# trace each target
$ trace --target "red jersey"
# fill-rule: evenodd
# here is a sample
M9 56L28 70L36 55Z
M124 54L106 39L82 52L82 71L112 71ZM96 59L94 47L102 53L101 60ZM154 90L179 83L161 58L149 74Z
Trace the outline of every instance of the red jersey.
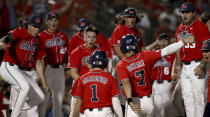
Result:
M89 68L87 66L88 63L87 63L90 56L95 50L102 50L99 48L90 49L84 46L84 44L83 44L79 46L72 51L69 58L68 65L67 67L70 68L77 68L78 70L78 72L80 76L88 72L89 72Z
M69 50L69 56L71 53L76 47L85 43L83 37L80 32L76 33L69 41L69 47L68 45L69 49L68 52ZM107 51L108 49L108 41L103 35L99 33L97 36L96 46L99 48L102 48Z
M6 49L6 51L3 60L5 62L13 63L22 68L34 68L36 60L41 60L46 54L41 44L40 38L38 36L36 37L31 36L26 29L19 27L21 28L17 28L9 32L13 39L13 41L7 44L10 46Z
M50 32L47 30L44 31L40 33L39 34L40 37L43 45L44 45L45 50L47 54L47 56L45 58L45 62L46 64L55 65L60 65L67 64L68 60L68 38L66 34L62 32L58 31L54 32Z
M116 69L120 83L123 81L121 80L129 79L132 89L132 97L140 97L148 95L152 93L151 78L151 74L152 68L156 61L160 59L161 55L161 52L159 51L144 51L140 53L136 53L135 55L123 59L117 64Z
M113 42L113 46L120 46L121 44L121 39L124 35L129 34L131 34L135 36L138 41L138 47L140 48L144 46L142 37L139 29L135 28L130 28L125 25L119 24L115 29L113 32L111 37L113 41L112 44Z
M202 44L201 43L206 40L210 38L207 26L201 22L197 19L195 18L192 23L191 25L187 26L184 24L183 23L178 26L176 33L176 41L180 41L189 36L195 36L195 42L191 44L186 44L181 48L180 49L180 60L183 61L190 61L198 59L201 59L203 56L201 51L200 50L202 46Z
M83 99L82 104L82 108L83 106L84 110L88 108L96 108L111 107L112 105L112 97L116 96L120 94L115 78L111 75L103 70L95 70L93 69L88 73L82 76L79 80L79 81L75 96Z
M159 81L166 80L171 80L171 73L173 64L176 54L170 54L172 55L168 55L164 57L163 57L155 63L152 69L152 80L161 80Z

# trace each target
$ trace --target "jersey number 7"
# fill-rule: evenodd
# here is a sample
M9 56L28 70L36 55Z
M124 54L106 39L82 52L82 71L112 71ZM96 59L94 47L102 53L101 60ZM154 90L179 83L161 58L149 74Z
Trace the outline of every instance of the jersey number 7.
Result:
M144 69L142 69L142 70L134 72L135 73L135 77L138 79L139 79L137 86L138 84L138 86L145 85L145 80L144 73Z

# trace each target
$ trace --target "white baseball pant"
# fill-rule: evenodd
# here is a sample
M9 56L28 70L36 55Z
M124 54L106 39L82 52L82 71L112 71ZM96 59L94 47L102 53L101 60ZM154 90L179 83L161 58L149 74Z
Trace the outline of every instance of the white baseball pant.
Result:
M138 111L138 114L135 113L127 103L127 100L126 103L125 117L154 117L154 108L153 97L151 96L149 97L145 96L141 98L137 97L131 99L133 99L133 103L139 106L140 107L140 111Z
M50 88L52 93L53 107L53 117L63 117L62 107L63 101L64 92L65 88L65 78L63 65L62 67L60 64L59 68L54 68L49 65L47 65L45 71L47 84L48 84ZM45 117L46 111L46 107L48 103L49 97L51 95L47 95L45 100L43 104L40 105L39 109L40 117Z
M151 93L153 93L154 105L154 111L155 117L175 117L176 112L173 108L173 104L171 103L172 89L172 82L173 81L169 82L166 80L165 80L161 83L159 83L155 80L152 87L153 88L153 92ZM169 110L170 107L170 112Z
M84 114L81 116L86 117L114 117L114 113L112 112L112 108L110 107L103 107L105 108L101 108L103 109L101 110L97 108L93 108L93 110L85 109Z
M35 89L35 91L38 95L35 97L38 99L36 100L31 99L27 102L30 106L34 106L35 103L37 103L37 100L42 100L44 99L44 94L40 91L37 90L37 86L39 88L34 80L33 81L30 75L29 75L24 71L19 69L17 65L10 66L8 62L2 62L2 64L0 68L0 74L3 79L10 84L11 84L11 87L17 90L17 95L12 107L12 110L11 117L15 117L20 116L21 113L23 109L23 107L27 99L28 95L30 91L30 89ZM36 102L33 102L34 101Z
M44 95L42 91L38 85L37 82L39 79L39 77L36 71L34 70L30 71L25 71L30 77L31 75L31 78L34 82L34 84L30 84L31 88L29 91L27 99L25 104L24 105L23 110L20 115L20 117L39 117L38 110L38 105L44 101ZM16 89L12 87L11 88L11 92L10 99L11 103L10 108L13 108L14 105L13 105L18 93ZM39 96L43 98L40 100Z
M200 63L201 62L196 62L192 61L191 64L187 65L183 64L181 75L181 88L184 101L185 109L186 109L186 113L187 117L202 117L204 112L205 106L204 98L205 92L205 81L204 76L200 77L194 75L194 70Z

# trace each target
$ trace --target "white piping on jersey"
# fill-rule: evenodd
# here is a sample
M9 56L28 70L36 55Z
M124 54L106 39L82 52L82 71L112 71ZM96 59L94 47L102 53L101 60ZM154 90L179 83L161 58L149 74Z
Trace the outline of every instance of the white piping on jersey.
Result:
M123 59L124 61L129 62L136 60L140 57L140 53L139 52L137 57L132 59L133 60L127 60ZM135 55L135 54L134 53L134 55Z
M188 31L186 29L192 25L195 24L193 23L199 19L197 19L193 20L193 22L189 25L187 27L187 25L183 23L181 29L185 28L184 29L184 31ZM183 60L186 56L185 51L184 52L185 48L185 44L182 50L183 52ZM183 31L182 29L181 32ZM182 40L183 40L183 39L182 38Z

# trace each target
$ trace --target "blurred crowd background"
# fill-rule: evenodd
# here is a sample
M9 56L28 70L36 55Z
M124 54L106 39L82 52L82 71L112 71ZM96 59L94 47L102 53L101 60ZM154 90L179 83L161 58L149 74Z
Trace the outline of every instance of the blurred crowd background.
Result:
M78 20L83 17L88 19L91 23L95 25L104 36L109 39L115 26L114 23L114 18L117 13L121 13L125 8L130 7L134 7L143 14L143 18L139 26L143 37L144 45L150 44L157 38L159 34L164 32L170 34L171 38L175 36L176 27L181 23L179 10L182 3L188 1L194 4L196 8L198 18L202 12L210 12L210 0L0 0L0 38L8 33L7 32L17 27L17 20L24 16L37 15L41 15L45 20L45 15L50 11L57 11L60 15L59 29L67 34L70 39L77 31L76 29ZM0 105L0 110L3 108L8 108L9 92L9 85L4 82L0 80L0 102L3 102ZM66 95L64 101L64 112L69 113L69 99L70 99L68 91L69 91L71 85L70 81L66 81L67 86L66 91ZM49 110L51 109L52 105L49 100ZM1 50L0 55L2 59L3 53ZM45 29L46 25L43 25L42 29Z

